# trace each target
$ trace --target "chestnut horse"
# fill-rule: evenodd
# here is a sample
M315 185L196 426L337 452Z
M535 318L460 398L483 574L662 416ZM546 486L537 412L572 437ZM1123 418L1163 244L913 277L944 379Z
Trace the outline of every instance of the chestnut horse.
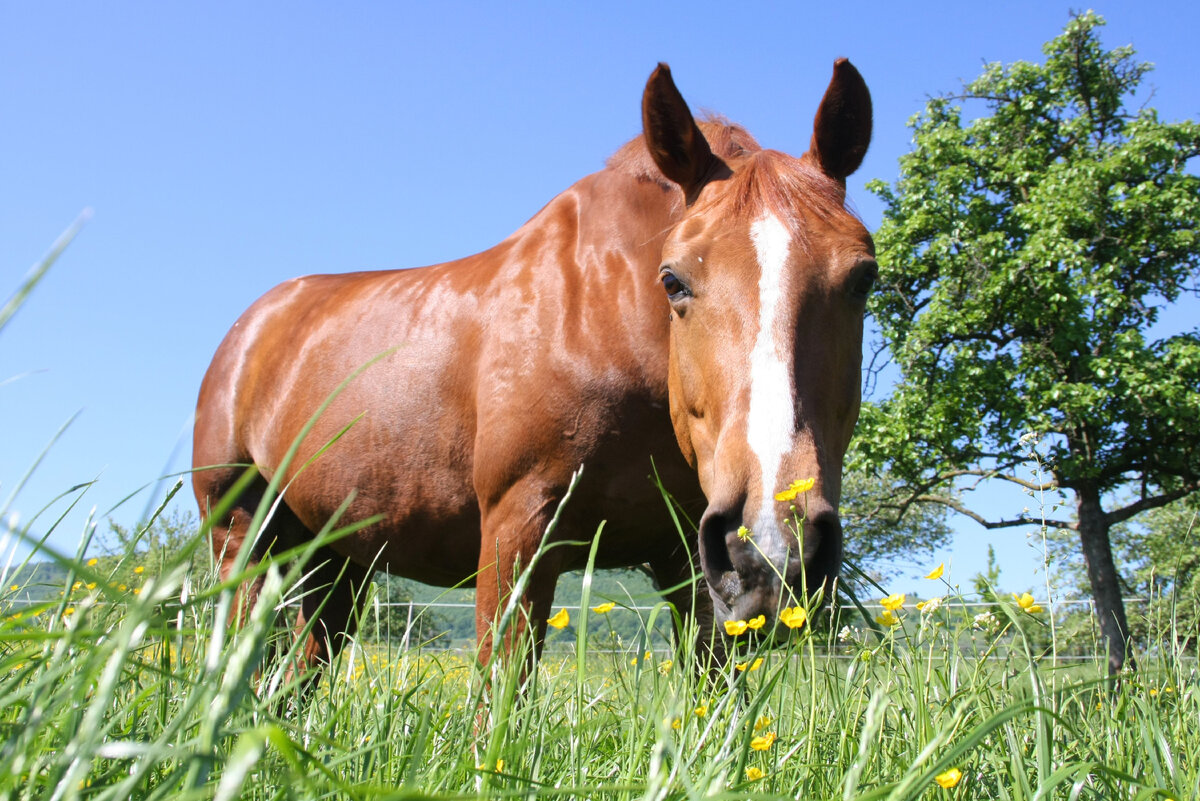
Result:
M701 621L701 634L722 651L722 621L768 616L834 581L843 555L839 507L843 458L858 416L864 306L878 269L869 232L845 207L845 178L861 164L871 135L871 98L856 68L840 59L816 115L810 148L800 159L762 148L743 128L723 121L695 121L664 64L651 74L643 95L643 135L621 147L602 170L575 183L505 241L480 254L427 268L300 277L272 289L239 318L218 349L200 390L194 434L194 492L205 515L251 463L261 476L213 526L214 547L226 576L239 550L247 546L251 561L312 538L349 498L343 520L378 520L320 550L310 565L304 596L297 625L313 624L301 658L314 667L332 658L355 619L362 588L375 568L436 585L475 584L480 659L493 652L492 627L520 569L529 565L576 469L587 466L551 538L589 542L605 520L596 566L649 565L671 600ZM585 565L588 549L572 544L544 551L520 601L540 643L559 574ZM268 482L314 412L344 379L382 353L323 412L284 470L287 490L265 530L251 541L250 523ZM699 517L699 531L681 539L651 474L655 471L684 509ZM798 509L806 515L799 542L790 505L773 497L796 479L816 479ZM700 572L709 592L689 585Z

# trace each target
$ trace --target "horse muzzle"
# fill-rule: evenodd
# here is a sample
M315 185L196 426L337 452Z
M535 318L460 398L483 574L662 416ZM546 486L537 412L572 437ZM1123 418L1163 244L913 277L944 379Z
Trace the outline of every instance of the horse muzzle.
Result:
M700 555L719 627L726 621L751 620L762 614L766 617L765 632L778 627L782 633L788 630L779 623L779 615L783 608L808 605L815 596L830 597L841 565L843 533L839 517L833 507L815 508L802 521L784 520L772 525L759 524L759 531L743 529L742 509L719 509L710 505L700 522Z

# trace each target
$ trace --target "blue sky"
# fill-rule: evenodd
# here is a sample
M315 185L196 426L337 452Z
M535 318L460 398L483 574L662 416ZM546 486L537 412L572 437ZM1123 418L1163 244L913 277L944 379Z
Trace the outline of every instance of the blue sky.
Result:
M872 89L876 117L872 150L850 184L851 200L871 228L878 224L882 208L862 187L869 178L893 179L911 138L904 124L929 94L955 89L989 61L1040 60L1042 43L1061 32L1071 6L1045 3L810 4L806 3L584 4L49 3L0 3L0 295L7 295L83 208L95 211L90 222L0 337L0 382L0 414L0 504L5 500L63 422L80 412L11 506L26 520L71 485L99 478L51 541L73 550L90 507L101 515L138 488L190 463L190 419L200 379L221 337L246 306L278 281L305 273L416 266L465 255L492 246L638 131L641 88L656 61L667 61L693 110L714 110L746 125L764 145L799 154L807 146L813 113L836 57L851 57ZM1134 44L1141 59L1154 62L1151 103L1169 121L1198 116L1200 3L1140 1L1101 5L1106 45ZM1020 530L990 533L964 521L953 547L938 555L964 585L984 565L987 543L995 543L1007 585L1033 588L1039 559ZM129 524L152 502L148 489L111 514ZM1019 496L988 501L1016 512L1028 503ZM903 575L914 576L928 567L912 564Z

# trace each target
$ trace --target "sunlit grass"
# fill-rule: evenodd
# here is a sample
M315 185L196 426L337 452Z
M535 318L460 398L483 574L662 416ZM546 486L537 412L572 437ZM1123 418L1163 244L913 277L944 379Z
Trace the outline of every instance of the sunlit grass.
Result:
M290 567L268 564L262 599L241 631L224 628L231 588L189 556L150 567L134 552L96 561L64 559L72 570L58 600L25 606L10 585L0 595L0 796L13 799L90 798L383 798L409 791L435 797L545 795L587 798L904 798L1195 798L1200 794L1198 704L1194 660L1143 654L1140 671L1115 683L1103 678L1102 661L1059 663L1026 647L1025 629L1040 625L1030 603L1015 598L989 631L947 597L931 612L891 597L896 626L873 626L861 619L836 631L801 626L784 648L741 650L715 678L705 678L689 652L647 651L645 641L593 648L587 639L545 656L532 676L522 677L520 658L478 669L473 653L364 642L345 649L312 696L302 703L285 676L287 642L273 649L275 607L288 599L296 573ZM116 574L143 578L119 592Z

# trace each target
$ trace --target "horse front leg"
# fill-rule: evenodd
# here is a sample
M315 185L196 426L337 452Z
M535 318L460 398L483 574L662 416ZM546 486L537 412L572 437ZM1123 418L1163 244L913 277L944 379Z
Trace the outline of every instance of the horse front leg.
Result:
M553 517L556 501L545 493L537 493L533 500L528 494L510 491L494 507L481 509L482 539L476 585L476 622L479 663L486 668L491 664L494 654L507 658L524 653L527 671L536 661L543 643L557 579L561 569L561 559L552 549L538 554L546 529Z

